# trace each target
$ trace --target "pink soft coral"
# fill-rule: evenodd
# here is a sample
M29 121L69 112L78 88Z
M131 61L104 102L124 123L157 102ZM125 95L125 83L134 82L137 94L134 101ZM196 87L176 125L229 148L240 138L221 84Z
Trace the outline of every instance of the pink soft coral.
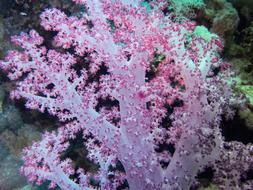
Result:
M50 187L58 186L62 189L95 189L94 181L98 182L101 189L116 189L126 180L131 190L152 189L189 189L196 181L195 176L207 166L222 165L222 160L215 162L230 153L223 148L224 143L219 128L222 114L226 111L232 113L228 108L230 92L224 81L212 71L223 63L218 54L222 47L220 39L215 35L211 34L203 27L195 27L194 23L184 19L180 23L172 22L170 15L164 15L162 11L166 5L162 0L150 3L151 11L147 12L145 7L139 6L139 0L75 0L76 3L85 4L88 11L80 17L69 16L57 9L49 9L41 14L41 24L46 30L55 31L54 44L63 48L60 52L53 50L48 50L43 43L43 38L33 30L28 34L23 33L19 36L12 37L13 42L22 47L23 51L14 50L9 52L5 61L1 62L1 67L9 72L10 79L15 80L22 78L17 84L17 89L10 94L14 98L26 98L26 107L55 115L66 124L54 132L44 134L41 142L37 142L24 150L24 164L20 171L31 181L40 184L46 180L52 181ZM99 165L97 173L72 168L72 162L69 158L65 159L61 156L69 146L69 142L82 132L84 143L88 151L88 158ZM250 156L252 149L249 144L244 153L247 163L241 172L245 171L252 167L252 160ZM234 176L234 182L241 188L252 187L252 182L248 181L244 184L239 183L240 177ZM162 145L169 145L174 147L175 151L168 149L161 149ZM232 171L235 167L229 171L220 166L218 172ZM125 170L120 170L116 166L120 162ZM74 53L62 53L74 48ZM230 156L223 159L226 164ZM241 144L236 146L246 147Z

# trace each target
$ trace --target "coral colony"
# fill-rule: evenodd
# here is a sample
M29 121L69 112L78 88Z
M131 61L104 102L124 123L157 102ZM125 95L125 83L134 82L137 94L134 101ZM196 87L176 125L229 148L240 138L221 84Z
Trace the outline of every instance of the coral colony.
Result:
M23 152L23 165L20 172L31 182L39 184L50 181L49 188L58 187L65 190L119 189L142 190L186 190L198 184L197 175L207 168L212 168L213 172L212 182L222 189L242 189L249 190L253 188L253 181L247 177L247 173L253 169L253 148L251 144L246 145L239 142L225 142L219 129L222 118L233 118L232 108L239 100L231 95L230 89L228 64L222 61L219 55L222 49L222 42L216 35L209 33L206 28L186 19L174 22L171 14L165 14L166 2L161 0L145 2L134 0L74 0L75 3L85 6L85 11L78 16L68 16L63 12L54 8L45 10L41 15L41 24L45 30L54 32L53 45L55 50L49 49L41 36L35 30L12 37L12 41L23 49L10 51L0 66L7 72L10 79L17 81L17 88L10 94L13 99L26 99L26 107L48 113L59 118L63 126L52 132L44 132L41 142L34 142L32 146L25 148ZM75 163L65 152L71 148L71 143L77 138L82 140L83 149L88 149L87 158L97 166L95 171L89 171Z

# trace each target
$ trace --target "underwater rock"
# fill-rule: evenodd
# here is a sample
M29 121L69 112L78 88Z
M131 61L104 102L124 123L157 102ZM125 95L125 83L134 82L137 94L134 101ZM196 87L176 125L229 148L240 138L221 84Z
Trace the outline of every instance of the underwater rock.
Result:
M253 130L253 113L248 107L247 109L241 110L240 109L239 114L240 118L245 120L245 123L247 127Z
M211 185L207 187L201 187L197 190L219 190L217 186L213 185Z
M0 13L1 15L5 13L5 11L6 11L11 8L11 7L15 1L16 0L3 0L5 1L0 1Z
M6 146L0 141L0 166L2 162L9 154L9 152Z
M23 124L22 117L21 119L20 113L15 106L11 105L7 105L6 107L4 106L2 106L2 112L0 112L0 133L4 131L4 130L8 128L9 129L16 130L22 126Z
M16 190L40 190L37 186L27 185L21 188L15 189Z
M5 93L4 89L0 84L0 114L3 113L3 103L5 95Z
M249 79L253 77L252 76L248 76L244 74L246 73L242 73L242 74L236 77L235 76L236 83L237 81L236 85L235 90L245 95L247 99L246 105L240 108L239 107L238 113L239 117L245 121L245 124L247 128L253 129L253 85L253 81L251 80L248 81L247 78ZM243 79L245 80L242 80Z
M248 59L244 58L235 58L230 61L231 65L232 64L236 74L236 76L240 78L240 80L237 79L238 84L243 85L253 85L253 71L252 64Z
M21 128L15 133L13 131L9 130L5 130L0 136L1 141L7 146L10 152L13 156L20 157L22 152L22 150L23 148L28 146L31 145L32 141L36 141L40 139L41 134L33 127L29 125L25 125L25 126Z
M242 31L242 39L241 46L242 46L244 50L244 54L246 58L247 57L251 62L251 68L250 68L253 72L253 53L252 55L253 49L253 21L252 21L249 26ZM253 75L251 75L252 77L253 79Z
M27 184L26 179L22 176L19 173L19 168L21 167L22 161L10 155L6 157L5 158L5 159L1 161L0 166L0 184L1 190L10 190L22 187Z
M252 21L253 11L253 1L251 0L229 0L227 1L231 2L238 11L241 16L241 18L242 16L244 21L247 25L247 23Z
M237 27L239 22L239 17L236 9L232 6L233 5L225 0L214 0L212 1L205 1L206 5L204 12L205 17L208 19L211 24L210 30L215 33L224 38L227 38L232 36L235 31Z

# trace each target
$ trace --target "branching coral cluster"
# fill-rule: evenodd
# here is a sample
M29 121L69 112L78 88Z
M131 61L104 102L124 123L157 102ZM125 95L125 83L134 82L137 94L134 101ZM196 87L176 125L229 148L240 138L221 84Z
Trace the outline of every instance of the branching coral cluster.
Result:
M232 97L229 84L225 79L229 74L225 63L219 58L219 53L222 49L222 41L215 35L210 33L202 26L196 27L194 23L188 20L174 22L170 15L164 15L163 11L167 6L166 1L149 1L150 11L137 0L75 0L75 2L84 5L87 11L80 16L69 16L57 9L48 9L41 14L41 24L46 30L58 32L54 37L54 43L60 51L48 49L40 35L34 30L11 38L15 44L22 47L22 51L12 50L0 64L3 69L7 71L11 80L17 80L17 89L10 94L14 98L25 98L27 108L40 110L56 116L65 124L54 132L46 132L43 136L42 140L25 149L23 158L24 162L21 171L30 181L40 184L47 180L51 181L50 188L58 186L62 189L114 189L128 187L132 190L150 189L187 189L197 184L196 175L207 167L215 167L215 182L223 189L250 189L253 185L252 180L241 181L241 175L252 169L253 146L236 142L224 143L219 127L223 115L233 117L232 105L237 101ZM71 141L81 133L84 140L83 145L88 151L88 158L99 166L96 174L81 168L73 167L73 160L62 156L69 146ZM160 149L165 146L173 146L172 150L168 148ZM155 56L160 58L154 62ZM119 163L123 169L118 168ZM215 73L218 68L220 73Z

